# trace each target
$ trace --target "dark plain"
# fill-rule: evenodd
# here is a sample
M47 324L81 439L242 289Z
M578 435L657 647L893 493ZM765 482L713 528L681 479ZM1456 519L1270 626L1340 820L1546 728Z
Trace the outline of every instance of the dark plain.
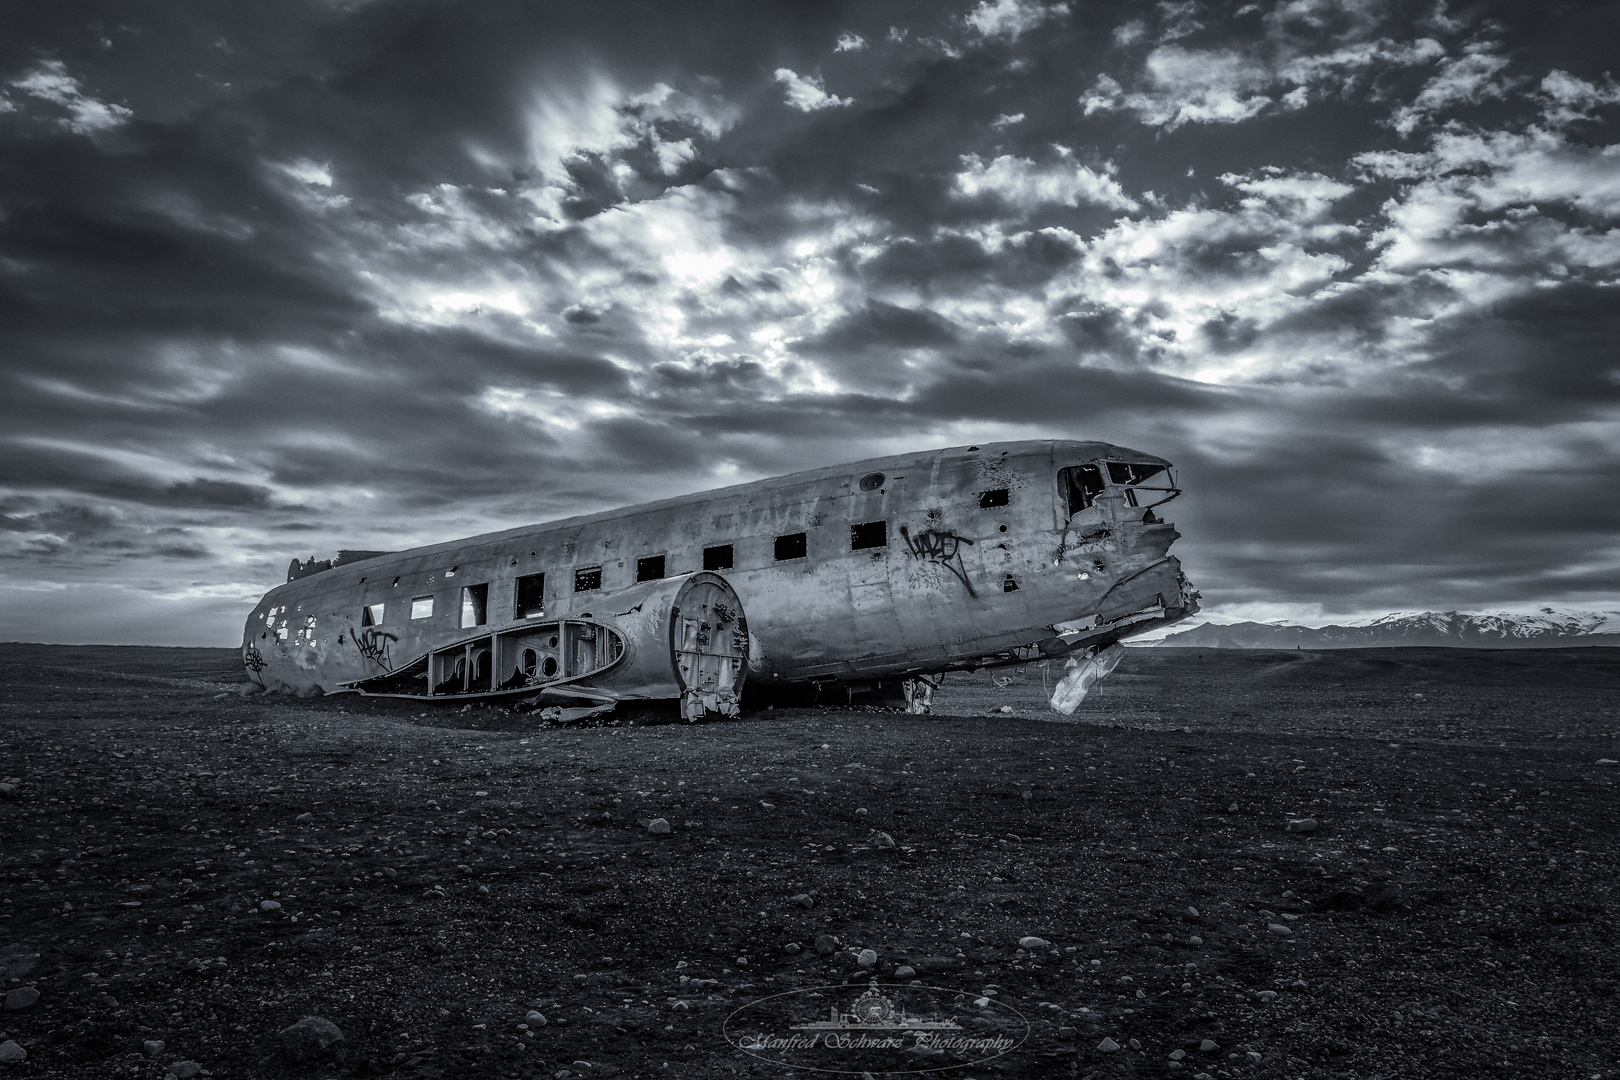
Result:
M1134 651L1067 722L1046 709L1041 667L948 676L928 718L874 708L780 709L695 727L621 722L571 729L503 708L430 710L400 702L248 696L234 650L0 645L0 935L0 990L37 988L38 1002L0 1014L0 1029L29 1055L4 1076L161 1077L169 1064L193 1061L216 1076L784 1077L723 1042L724 1018L748 1000L797 987L866 979L855 953L876 951L876 975L997 994L1031 1021L1029 1041L997 1062L934 1075L983 1077L1620 1077L1616 880L1620 759L1620 650ZM305 1042L280 1033L310 1015L337 1025L343 1040Z

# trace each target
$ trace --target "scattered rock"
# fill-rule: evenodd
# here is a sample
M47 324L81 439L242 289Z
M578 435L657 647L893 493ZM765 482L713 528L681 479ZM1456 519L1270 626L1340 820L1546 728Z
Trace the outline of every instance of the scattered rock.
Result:
M1246 1057L1251 1064L1257 1064L1261 1062L1262 1058L1262 1054L1256 1051L1250 1051L1246 1052Z
M649 824L647 828L649 833L657 835L666 835L672 833L672 826L665 818L655 818Z
M1302 980L1296 980L1289 985L1291 990L1304 992L1309 989L1307 983Z
M22 986L6 992L4 1008L8 1012L24 1010L34 1005L40 998L39 992L34 986Z
M1195 947L1202 946L1203 942L1202 936L1194 935L1189 937L1188 944Z
M858 816L863 816L868 815L869 812L865 807L855 809L855 814Z
M769 811L774 810L775 808L774 804L762 800L759 804L762 809Z
M199 1063L189 1060L185 1060L172 1063L167 1067L167 1071L178 1080L192 1080L202 1074L203 1070Z
M1197 908L1193 906L1189 906L1185 909L1185 913L1188 918L1197 919L1201 917Z
M38 966L41 957L39 953L19 952L11 952L0 956L0 979L8 982L21 980L32 974Z
M1122 1046L1109 1037L1105 1037L1098 1045L1097 1049L1102 1052L1107 1053L1112 1053L1120 1050Z
M838 946L838 941L834 936L824 934L817 937L815 944L816 950L818 954L823 956L830 955L835 952Z
M306 812L295 816L295 823L306 824L315 822L315 815L311 812Z
M1286 831L1296 833L1308 833L1316 831L1319 825L1318 821L1313 818L1304 818L1300 819L1292 819L1287 822Z
M1060 1039L1071 1040L1078 1036L1078 1030L1071 1026L1063 1026L1058 1029L1057 1035Z
M1200 1042L1199 1047L1200 1052L1206 1053L1210 1053L1219 1049L1218 1045L1214 1040L1206 1038Z
M27 1051L14 1040L8 1040L0 1045L0 1064L10 1064L21 1063L27 1059Z
M1268 1003L1275 1000L1279 994L1275 991L1269 990L1259 991L1258 996L1261 1001Z
M1234 802L1227 807L1227 812L1234 813L1238 811L1239 807L1238 803Z
M800 894L796 894L790 898L793 903L805 909L811 909L814 905L814 898L804 892Z
M544 1027L548 1024L548 1020L543 1014L536 1010L529 1010L525 1016L525 1023L532 1028Z
M890 834L879 831L873 841L876 847L884 849L891 849L896 847L896 842Z
M1601 758L1596 760L1595 765L1613 765L1620 764L1620 762L1615 759Z
M294 1062L314 1061L329 1056L341 1056L344 1033L331 1021L315 1016L305 1016L296 1023L281 1031L276 1038L283 1055Z
M796 942L789 942L784 948L789 955L795 955L802 951L802 947Z
M384 867L381 871L386 879L391 881L396 880L398 876L398 872L393 867Z
M1282 937L1291 937L1293 932L1290 928L1283 924L1279 923L1271 923L1268 927L1269 931L1274 935Z
M1028 950L1051 948L1052 943L1044 939L1034 936L1026 936L1019 939L1018 944L1020 948Z
M1142 1045L1139 1040L1135 1038L1128 1039L1128 1046L1134 1051L1141 1051Z
M15 799L18 794L18 790L17 785L10 783L0 783L0 798L7 799Z
M149 1057L156 1057L163 1053L166 1048L165 1042L161 1040L148 1040L142 1043L143 1052Z
M282 905L278 901L266 899L260 902L259 907L260 912L268 913L281 910Z
M870 969L875 967L878 961L878 955L873 949L862 949L858 955L857 962L862 969Z
M1171 1061L1179 1061L1186 1057L1186 1053L1184 1050L1178 1049L1171 1052L1168 1056Z

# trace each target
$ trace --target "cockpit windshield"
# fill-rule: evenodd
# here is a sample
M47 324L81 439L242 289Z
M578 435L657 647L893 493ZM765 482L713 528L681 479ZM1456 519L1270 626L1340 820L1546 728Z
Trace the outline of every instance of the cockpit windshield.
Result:
M1107 463L1110 478L1116 485L1136 485L1164 471L1165 465L1154 464L1110 462Z
M1110 481L1115 488L1123 488L1124 503L1131 507L1151 508L1169 501L1181 493L1164 464L1110 461L1101 463L1090 463L1063 468L1059 473L1060 494L1066 500L1070 516L1092 506L1104 492ZM1147 496L1147 492L1162 493L1162 497ZM1138 492L1145 493L1139 500Z

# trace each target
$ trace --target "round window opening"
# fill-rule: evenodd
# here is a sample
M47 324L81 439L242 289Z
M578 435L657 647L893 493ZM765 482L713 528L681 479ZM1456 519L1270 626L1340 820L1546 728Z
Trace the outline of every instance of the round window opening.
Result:
M547 656L544 660L541 667L542 673L547 677L552 677L557 673L558 665L556 658Z
M876 490L882 487L886 480L885 474L881 472L874 472L863 476L859 482L860 490L869 492Z

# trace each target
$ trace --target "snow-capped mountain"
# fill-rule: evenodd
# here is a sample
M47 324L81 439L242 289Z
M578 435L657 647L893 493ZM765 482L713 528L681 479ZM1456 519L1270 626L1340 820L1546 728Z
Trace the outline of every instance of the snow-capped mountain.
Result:
M1216 648L1351 648L1405 646L1451 646L1485 648L1536 648L1593 645L1620 646L1620 611L1579 611L1545 608L1533 613L1400 612L1349 624L1318 627L1248 622L1222 625L1207 623L1164 637L1161 646Z

